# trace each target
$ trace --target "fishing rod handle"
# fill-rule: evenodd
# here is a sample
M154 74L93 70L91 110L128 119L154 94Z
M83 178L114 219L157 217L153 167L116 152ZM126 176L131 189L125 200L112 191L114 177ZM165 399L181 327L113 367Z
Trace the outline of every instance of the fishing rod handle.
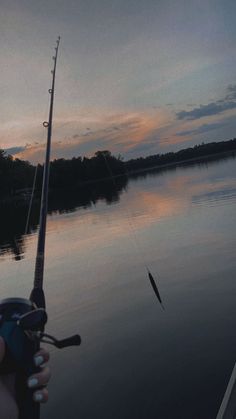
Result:
M25 360L24 364L24 368L19 370L16 374L16 382L15 386L17 403L19 411L19 419L40 419L40 404L34 401L33 396L33 392L36 391L27 386L27 381L30 376L40 371L40 368L36 367L34 363L34 355L39 349L39 342L31 342L27 341L24 346L25 346L24 351Z
M33 400L33 392L36 390L30 389L27 385L27 381L30 376L40 371L40 368L36 367L34 363L34 355L39 349L39 339L35 338L35 334L27 332L19 325L19 318L23 315L32 311L34 308L31 301L24 299L15 298L13 299L5 299L0 302L0 336L2 336L5 342L6 350L4 359L0 366L0 374L15 374L15 382L16 400L19 411L19 419L39 419L40 415L40 405Z

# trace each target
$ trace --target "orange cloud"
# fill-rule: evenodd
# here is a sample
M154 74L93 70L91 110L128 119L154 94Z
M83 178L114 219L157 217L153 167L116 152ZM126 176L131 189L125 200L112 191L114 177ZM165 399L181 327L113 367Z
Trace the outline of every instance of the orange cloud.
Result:
M115 153L121 153L131 149L142 143L159 129L163 127L168 123L170 115L167 111L153 110L149 112L131 112L115 114L103 113L87 114L83 112L76 118L65 117L55 120L53 131L53 138L57 138L58 141L54 141L52 149L52 158L59 158L63 157L68 158L79 155L91 155L99 149L108 149ZM44 151L45 146L41 142L37 144L31 144L26 147L24 151L20 152L17 157L31 161L35 163L44 159Z
M72 115L62 114L55 118L53 128L53 136L52 159L59 158L70 158L80 155L93 155L98 149L108 149L115 154L127 155L133 157L168 151L174 150L178 144L191 143L193 138L197 139L197 133L201 134L206 130L215 129L220 126L226 124L225 115L205 117L203 127L201 120L188 121L176 119L174 112L166 109L151 109L147 111L123 112L116 113L104 110L88 109L80 110ZM25 124L7 125L0 127L0 136L6 131L5 143L0 146L6 148L23 146L27 140L28 145L16 156L34 163L43 162L46 132L37 120L36 128L31 118L24 120ZM232 117L232 111L228 111L227 118ZM15 135L16 141L12 141Z

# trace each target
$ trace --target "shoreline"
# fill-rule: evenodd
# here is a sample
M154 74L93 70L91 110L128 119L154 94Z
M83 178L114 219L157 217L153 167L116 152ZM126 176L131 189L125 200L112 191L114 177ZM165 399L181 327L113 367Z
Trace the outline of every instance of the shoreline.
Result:
M236 157L236 149L233 150L205 155L203 155L198 157L194 157L189 159L186 159L168 163L166 163L159 165L151 166L146 168L134 170L127 172L127 176L140 173L147 172L155 170L164 169L170 167L174 167L187 165L189 163L200 163L205 161L206 160L215 160L216 157L219 157L219 161L221 158L228 157Z
M82 188L87 186L85 185L90 185L106 181L111 181L117 178L127 177L127 179L131 178L136 175L149 172L166 170L171 169L175 167L181 167L193 164L202 163L209 161L220 160L229 157L236 158L236 149L229 151L214 153L177 161L152 166L129 171L126 170L123 174L114 175L111 177L107 177L99 178L95 180L89 180L78 183L74 186L68 189L72 190ZM23 206L28 205L29 198L22 195L10 195L0 198L0 206L8 205ZM51 189L51 193L62 190L61 188ZM40 200L36 195L35 200Z

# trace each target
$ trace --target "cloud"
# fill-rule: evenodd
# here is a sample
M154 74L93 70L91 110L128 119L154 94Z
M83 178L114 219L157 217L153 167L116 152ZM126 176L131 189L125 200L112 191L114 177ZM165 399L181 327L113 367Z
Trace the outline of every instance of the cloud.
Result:
M6 154L14 156L15 155L19 153L24 151L27 148L23 146L18 146L14 147L8 148L4 150Z
M186 136L200 134L207 132L211 130L218 129L223 127L226 126L226 122L215 122L217 123L208 124L204 124L196 128L195 128L188 130L181 131L176 133L177 136Z
M205 133L209 132L207 141L213 141L234 136L236 124L235 119L235 110L223 115L223 110L236 108L236 85L230 84L223 98L211 103L197 107L189 111L181 111L176 114L166 107L155 109L115 112L105 109L91 108L84 108L78 111L61 113L54 119L53 134L52 159L61 158L70 158L78 156L92 156L97 150L108 149L115 155L122 154L126 159L171 151L192 145L205 139ZM16 157L35 163L44 162L45 146L45 130L30 119L22 123L24 130L18 138L16 134L19 130L19 123L9 130L9 125L0 131L0 137L6 138L6 133L10 133L12 137L10 146L10 137L3 147ZM201 118L206 117L203 124ZM26 145L26 141L31 144ZM221 112L220 116L216 115Z
M205 105L201 105L189 111L183 110L176 113L177 119L180 120L194 120L202 118L207 116L211 116L219 114L224 112L228 110L236 109L236 85L229 85L227 89L227 94L223 98L219 100Z
M154 139L156 140L148 139L138 144L131 149L126 152L126 159L133 158L140 156L144 157L152 154L156 154L158 149L158 144L160 143L160 139L157 137Z
M229 85L227 89L229 93L227 94L226 98L229 100L236 100L236 85L231 85L233 84Z
M181 120L185 119L186 120L193 120L203 118L201 117L216 115L225 111L236 108L236 102L231 101L225 102L217 101L219 102L213 102L206 105L199 105L201 106L190 111L181 111L176 113L178 119Z
M75 156L90 156L100 149L108 149L114 154L130 155L148 148L148 143L151 148L158 143L158 130L167 125L171 114L165 110L151 110L147 111L114 113L104 111L93 113L91 109L90 111L67 117L61 115L60 119L55 120L53 133L54 141L52 145L52 159L59 158L71 158ZM17 157L28 160L35 163L44 159L45 145L41 142L38 144L35 143L19 150Z

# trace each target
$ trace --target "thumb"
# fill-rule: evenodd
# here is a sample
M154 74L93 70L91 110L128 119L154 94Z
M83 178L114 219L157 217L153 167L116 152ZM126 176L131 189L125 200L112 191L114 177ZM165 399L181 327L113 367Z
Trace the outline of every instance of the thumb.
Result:
M0 363L1 363L4 357L5 353L5 344L4 340L0 335Z

